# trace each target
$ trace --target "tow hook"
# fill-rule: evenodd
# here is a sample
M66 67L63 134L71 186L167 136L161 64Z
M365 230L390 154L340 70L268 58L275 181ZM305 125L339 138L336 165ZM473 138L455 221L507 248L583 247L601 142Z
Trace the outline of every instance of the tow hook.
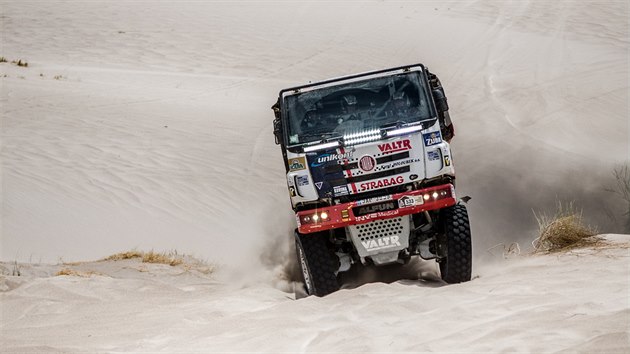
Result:
M473 199L469 196L464 196L459 199L458 203L462 203L467 204L469 200Z

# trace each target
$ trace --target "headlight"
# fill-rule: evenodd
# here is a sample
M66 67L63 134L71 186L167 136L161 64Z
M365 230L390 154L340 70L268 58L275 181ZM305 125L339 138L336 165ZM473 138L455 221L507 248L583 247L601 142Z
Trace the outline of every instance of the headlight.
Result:
M330 221L330 217L327 211L323 211L319 212L315 212L311 214L299 216L302 223L307 224L313 224Z

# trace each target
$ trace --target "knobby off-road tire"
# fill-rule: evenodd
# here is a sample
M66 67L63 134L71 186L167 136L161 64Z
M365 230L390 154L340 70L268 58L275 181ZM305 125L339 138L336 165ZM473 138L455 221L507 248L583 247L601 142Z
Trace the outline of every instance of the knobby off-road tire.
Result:
M469 220L465 205L458 204L452 207L446 208L441 211L441 216L446 255L446 257L441 258L439 261L441 277L446 283L459 283L471 280L472 260L472 255L471 234Z
M336 275L339 265L338 257L328 248L328 233L299 234L296 229L295 233L297 257L303 277L307 293L321 297L336 291L340 288Z

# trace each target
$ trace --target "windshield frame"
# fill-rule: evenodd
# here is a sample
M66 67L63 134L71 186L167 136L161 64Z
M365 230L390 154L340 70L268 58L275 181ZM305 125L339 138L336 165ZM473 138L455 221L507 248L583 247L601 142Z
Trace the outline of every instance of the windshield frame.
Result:
M342 140L344 136L360 134L364 132L378 133L385 129L405 127L419 125L438 118L423 65L419 65L403 67L345 77L283 90L280 92L282 104L283 138L286 146L292 148L332 141ZM339 127L342 123L346 126L349 121L342 122L349 113L342 108L331 107L332 102L342 102L342 98L347 101L346 96L354 96L360 97L358 114L361 118L355 119L363 124L372 123L367 128L363 126L353 130L349 128L339 129L328 126L319 131L310 127L299 127L298 123L303 125L309 112L328 112L332 117L332 125L337 121ZM406 95L407 107L416 110L401 119L390 114L393 98L400 92ZM377 106L369 98L379 99ZM386 109L390 109L389 117L384 113ZM341 114L347 115L340 119ZM318 109L311 109L317 105ZM331 120L328 116L327 121Z

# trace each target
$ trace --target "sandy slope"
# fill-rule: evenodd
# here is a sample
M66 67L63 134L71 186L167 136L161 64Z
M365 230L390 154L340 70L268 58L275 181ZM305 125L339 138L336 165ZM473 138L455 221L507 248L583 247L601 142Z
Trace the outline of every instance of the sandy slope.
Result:
M622 353L630 348L629 260L630 235L608 235L608 243L598 247L551 255L513 256L486 268L482 276L466 284L444 285L427 265L422 281L403 280L390 284L374 283L340 291L322 299L311 297L295 301L291 296L264 283L235 286L222 270L208 274L208 268L197 264L175 266L141 263L137 260L91 262L71 265L20 265L22 277L2 276L0 280L3 319L1 327L4 351L123 352L387 352L545 352ZM71 269L84 276L52 276L60 269ZM12 264L3 263L5 273L12 268Z
M89 3L2 1L2 57L28 60L28 69L1 63L3 207L1 257L6 260L45 261L93 259L132 248L179 251L229 263L257 262L262 249L274 250L278 242L284 245L293 225L283 177L281 156L271 137L271 104L282 87L354 72L422 61L440 75L449 95L458 136L454 141L459 194L473 196L471 211L477 251L504 241L528 241L535 226L532 210L553 208L555 200L575 200L602 231L620 231L622 200L604 191L614 164L628 160L628 6L626 1L603 1L577 6L572 2L553 4L541 1L493 2L348 3L322 6L312 3L137 2L113 0Z
M532 211L553 209L555 200L574 200L603 232L621 232L623 200L605 191L613 166L630 160L628 92L628 1L533 1L310 2L90 1L0 1L1 57L27 60L28 68L0 62L2 205L0 260L39 263L96 259L133 248L177 251L225 265L214 277L163 267L150 267L148 272L133 271L134 264L87 265L106 275L87 278L46 277L57 270L33 264L26 278L2 278L7 290L2 295L2 337L8 348L129 351L296 349L327 350L341 343L347 350L501 350L512 351L616 349L628 331L628 305L619 299L628 295L627 254L620 251L589 256L534 257L490 267L488 247L517 241L528 245L536 227ZM294 224L287 195L280 152L273 143L270 106L281 88L314 80L421 61L438 73L446 88L458 134L453 144L459 194L473 196L470 208L475 257L474 283L446 288L432 282L366 286L319 299L294 302L270 285L291 274L282 265L293 256L289 237ZM332 315L329 308L353 310ZM584 312L590 321L578 321ZM553 285L561 279L567 287Z

